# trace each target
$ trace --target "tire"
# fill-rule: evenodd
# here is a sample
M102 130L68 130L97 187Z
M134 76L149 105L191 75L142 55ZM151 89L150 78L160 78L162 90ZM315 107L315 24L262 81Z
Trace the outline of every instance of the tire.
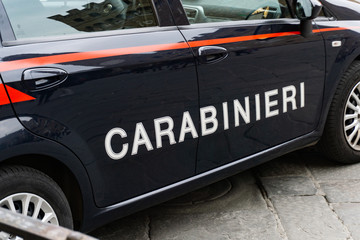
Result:
M334 96L329 111L328 116L323 135L319 143L320 148L325 155L331 160L343 163L355 163L360 162L360 61L355 61L350 66L341 79Z
M71 211L69 204L64 194L56 182L51 179L50 177L39 171L26 166L7 166L0 169L0 206L16 212L24 214L23 203L26 202L26 199L30 199L27 209L27 215L31 217L36 218L42 221L72 229L73 227L73 223ZM11 201L14 205L11 207ZM49 213L46 216L45 213Z

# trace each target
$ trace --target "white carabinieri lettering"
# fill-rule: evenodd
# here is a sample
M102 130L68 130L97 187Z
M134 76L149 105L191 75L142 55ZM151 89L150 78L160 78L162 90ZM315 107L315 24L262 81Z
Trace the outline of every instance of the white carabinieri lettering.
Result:
M305 83L301 82L298 86L292 85L286 86L280 89L275 89L267 91L262 94L258 93L251 97L246 95L243 99L235 99L231 102L223 102L221 105L222 117L218 118L218 109L214 106L206 106L199 109L200 117L200 130L201 136L207 136L213 134L218 131L226 131L239 127L244 124L249 124L253 121L259 121L264 118L266 119L277 116L282 112L283 114L292 111L305 107ZM156 136L152 136L155 140L157 149L162 148L165 141L172 145L183 142L187 139L195 139L199 137L198 131L195 126L194 122L189 111L185 111L182 116L182 120L178 142L176 142L176 137L174 131L174 120L169 116L160 117L153 120L154 127L152 132ZM111 159L118 160L123 159L128 153L130 147L128 142L116 147L121 147L121 151L115 152L112 146L112 141L113 137L118 136L126 142L127 134L125 130L117 127L110 130L105 137L105 149L107 154ZM135 124L135 132L132 144L131 155L137 155L139 151L139 147L148 151L152 151L154 149L149 136L142 122ZM219 119L223 124L223 129L219 128ZM229 109L233 109L233 117L229 113Z

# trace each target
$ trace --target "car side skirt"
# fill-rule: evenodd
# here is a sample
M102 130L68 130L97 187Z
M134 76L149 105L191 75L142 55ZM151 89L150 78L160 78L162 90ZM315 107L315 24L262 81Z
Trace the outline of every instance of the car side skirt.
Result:
M233 175L283 155L292 151L316 144L316 142L321 138L319 132L315 131L305 135L263 151L247 157L236 160L230 163L208 171L184 180L150 192L104 208L98 209L99 211L93 216L89 217L87 221L83 223L82 231L87 232L112 221L139 211L182 195Z

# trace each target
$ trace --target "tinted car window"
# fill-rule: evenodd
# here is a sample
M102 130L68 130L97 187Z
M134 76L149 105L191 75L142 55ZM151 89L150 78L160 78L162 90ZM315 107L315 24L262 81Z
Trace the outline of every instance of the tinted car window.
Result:
M285 0L220 0L181 0L190 23L220 22L229 21L260 19L290 18L291 16Z
M150 0L56 0L3 0L3 2L15 34L16 38L20 39L32 37L53 36L71 34L85 32L93 32L146 27L157 25L156 18Z

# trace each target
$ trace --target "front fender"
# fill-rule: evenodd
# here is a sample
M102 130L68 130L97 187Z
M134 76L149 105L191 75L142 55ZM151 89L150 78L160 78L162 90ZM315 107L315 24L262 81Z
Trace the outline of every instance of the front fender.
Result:
M329 109L334 95L341 78L351 64L353 62L360 57L360 29L356 26L357 22L345 21L319 21L317 23L320 29L333 28L333 29L340 28L338 29L344 28L345 30L322 32L326 49L326 69L323 104L321 118L317 130L319 135L323 132L325 125ZM332 45L333 41L341 41L341 47L333 47Z

